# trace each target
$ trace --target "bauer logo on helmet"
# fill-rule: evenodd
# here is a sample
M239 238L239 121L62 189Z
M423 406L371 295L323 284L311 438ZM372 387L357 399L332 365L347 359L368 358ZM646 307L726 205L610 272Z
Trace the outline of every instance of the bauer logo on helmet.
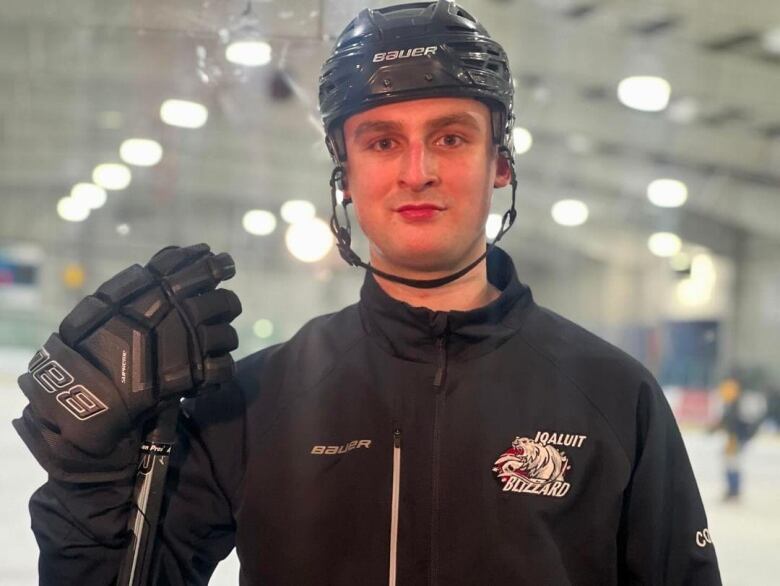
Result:
M390 61L398 59L404 59L412 57L426 56L435 54L438 46L429 46L427 47L418 47L406 49L393 50L375 53L372 60L374 62Z

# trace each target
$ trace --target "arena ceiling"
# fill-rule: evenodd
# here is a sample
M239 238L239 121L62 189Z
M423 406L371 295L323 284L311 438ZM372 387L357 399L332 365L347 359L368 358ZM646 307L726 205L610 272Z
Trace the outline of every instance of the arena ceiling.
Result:
M97 253L123 246L115 228L123 223L132 227L135 243L163 240L224 242L225 234L239 232L242 212L256 206L276 211L287 198L305 198L314 201L322 218L328 215L329 162L318 124L316 84L319 67L339 31L361 7L396 3L349 0L252 1L258 33L272 45L272 62L252 70L231 65L224 59L225 35L237 33L247 1L1 0L0 7L0 241L38 241L52 247L81 235ZM533 133L533 148L516 159L520 183L519 228L506 245L543 260L551 249L566 249L600 260L631 265L653 261L644 244L652 231L673 230L686 241L732 257L748 239L780 247L780 4L775 0L463 0L462 4L507 48L516 82L518 123ZM133 135L158 139L166 153L156 167L134 170L134 181L80 226L67 225L56 215L56 203L78 181L88 181L95 164L118 160L118 144ZM617 100L616 85L628 75L660 75L670 82L672 90L669 106L657 114L631 110ZM208 124L197 130L176 129L159 121L160 103L175 97L199 101L209 108ZM686 182L690 197L682 209L655 208L644 195L649 181L669 176ZM549 211L556 199L581 198L591 209L587 224L567 229L552 222ZM500 212L508 200L508 192L496 192L494 208Z

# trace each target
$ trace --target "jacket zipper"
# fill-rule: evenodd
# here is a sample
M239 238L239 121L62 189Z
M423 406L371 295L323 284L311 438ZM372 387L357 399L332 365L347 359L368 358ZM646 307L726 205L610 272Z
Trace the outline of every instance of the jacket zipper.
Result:
M400 487L401 451L401 429L395 428L393 436L393 464L392 487L391 518L390 541L389 578L388 584L391 586L396 586L397 566L398 517L399 513Z
M441 450L440 443L440 420L444 405L444 394L442 386L446 377L447 360L446 347L446 337L442 336L436 339L436 345L438 356L438 366L433 384L436 395L433 428L432 493L430 572L430 585L435 586L438 579L438 528L439 506L439 482L440 454Z
M446 373L447 362L446 349L445 345L446 341L444 336L443 336L436 339L436 344L438 363L433 385L435 389L439 389L443 383Z

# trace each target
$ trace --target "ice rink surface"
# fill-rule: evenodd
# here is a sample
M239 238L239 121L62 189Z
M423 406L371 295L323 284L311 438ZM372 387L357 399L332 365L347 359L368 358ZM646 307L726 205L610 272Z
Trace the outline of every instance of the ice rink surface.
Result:
M724 438L694 430L684 430L685 439L708 514L710 530L718 553L724 585L733 586L769 586L780 583L780 554L778 550L780 526L780 436L768 434L759 435L748 447L744 455L745 490L742 501L725 503L721 500L724 488L721 470L721 450ZM0 451L4 464L4 472L0 477L0 489L4 498L0 501L0 515L2 519L0 581L3 586L29 586L36 583L37 548L31 531L27 503L30 495L45 480L45 476L12 428L10 420L18 415L26 402L8 369L3 374L3 366L11 366L10 372L19 372L14 366L18 357L0 357L0 391L3 397L3 423L0 427ZM234 554L218 567L211 584L225 586L238 584L238 563Z

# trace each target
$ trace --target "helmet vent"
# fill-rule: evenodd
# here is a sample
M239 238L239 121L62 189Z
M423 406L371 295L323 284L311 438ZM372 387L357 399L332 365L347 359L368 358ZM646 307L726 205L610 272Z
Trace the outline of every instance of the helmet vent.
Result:
M477 22L475 21L477 20L464 10L462 8L458 7L456 14L459 17L464 18L472 22Z
M501 64L499 63L482 59L471 59L467 58L460 61L465 65L480 68L484 68L498 73L501 69Z
M461 32L469 32L469 33L473 32L473 29L465 26L459 25L448 25L446 26L447 30Z

